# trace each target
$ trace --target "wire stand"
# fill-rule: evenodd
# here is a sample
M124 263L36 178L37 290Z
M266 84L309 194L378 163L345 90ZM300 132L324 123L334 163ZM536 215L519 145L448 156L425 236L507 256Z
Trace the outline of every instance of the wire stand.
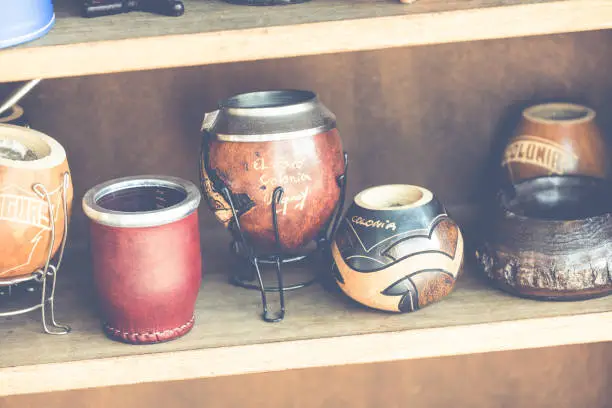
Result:
M339 202L334 210L332 218L316 239L316 248L307 254L290 256L283 255L281 246L277 210L285 191L282 186L276 187L273 192L271 208L276 250L276 254L257 254L246 238L241 228L239 218L229 191L225 186L221 191L222 194L231 208L233 220L232 232L236 240L231 243L230 251L239 257L248 260L249 270L247 275L233 274L230 278L230 283L243 288L256 290L260 290L263 309L262 319L270 323L282 321L286 313L284 292L308 287L320 278L316 274L312 279L287 286L283 284L282 266L308 260L318 255L324 255L329 249L330 242L340 222L346 194L346 177L348 165L348 155L344 152L344 171L336 180L340 190ZM265 286L262 279L261 267L274 265L278 286ZM279 292L280 310L276 313L271 313L268 307L267 292Z
M70 174L66 172L63 178L63 183L61 187L62 208L64 212L64 231L55 266L51 263L56 240L55 220L57 215L54 211L50 195L44 185L37 183L33 185L32 189L38 197L45 200L48 206L51 234L47 257L43 268L37 270L30 275L4 279L0 279L0 287L8 287L8 294L10 297L15 285L33 283L40 286L41 295L40 302L32 306L0 313L0 317L9 317L24 314L39 309L41 310L42 327L45 333L55 335L64 335L71 331L71 327L57 322L55 316L55 306L54 302L57 277L62 262L68 234L68 217L67 190L70 180ZM47 308L50 312L47 317Z

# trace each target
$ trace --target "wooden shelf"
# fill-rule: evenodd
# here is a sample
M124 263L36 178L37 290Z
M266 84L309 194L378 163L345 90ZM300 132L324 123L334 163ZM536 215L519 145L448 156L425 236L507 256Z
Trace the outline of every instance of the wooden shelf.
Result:
M266 59L406 46L603 29L612 27L612 3L608 0L566 0L562 1L526 0L418 0L413 4L401 4L394 0L317 0L301 5L268 8L230 5L221 1L186 0L187 13L178 19L141 13L86 19L79 17L76 2L69 0L56 0L57 26L44 38L15 48L0 51L0 83L41 77L49 78Z
M218 255L227 253L225 231L216 230L207 234L204 244L204 281L197 304L196 324L192 332L180 339L159 345L133 346L108 340L103 334L95 309L88 257L78 253L68 254L66 267L60 277L57 296L58 320L70 324L74 331L65 337L41 334L40 315L36 312L10 319L0 319L0 396L139 383L168 381L325 366L377 362L604 341L612 341L612 297L579 302L542 302L515 298L490 287L474 268L467 268L455 291L443 301L412 314L388 314L367 309L349 300L340 293L317 285L287 294L288 313L284 322L276 324L263 323L260 318L260 298L257 292L237 288L227 283L228 258ZM296 279L305 271L295 271L285 279Z

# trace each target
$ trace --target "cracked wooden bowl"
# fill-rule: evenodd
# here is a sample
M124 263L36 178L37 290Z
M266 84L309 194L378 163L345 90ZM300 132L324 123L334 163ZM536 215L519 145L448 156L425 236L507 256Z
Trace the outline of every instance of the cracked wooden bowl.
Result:
M602 296L612 293L612 201L609 186L601 179L578 176L550 176L526 180L515 185L513 191L507 190L501 191L498 196L498 208L494 210L489 230L485 234L485 239L476 255L486 274L502 289L519 296L551 300L576 300Z

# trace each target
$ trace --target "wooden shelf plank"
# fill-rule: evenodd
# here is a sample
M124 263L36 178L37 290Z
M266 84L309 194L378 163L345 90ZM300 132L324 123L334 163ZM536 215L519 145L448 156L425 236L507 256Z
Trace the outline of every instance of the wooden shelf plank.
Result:
M80 18L74 2L67 0L57 0L57 24L50 34L40 40L14 48L0 51L0 83L41 77L49 78L243 61L430 44L603 29L612 27L612 2L605 0L421 0L409 5L389 0L317 0L300 5L270 8L238 6L218 1L186 0L187 13L181 18L171 18L142 13L87 19Z
M388 314L367 309L349 300L340 293L317 285L287 294L288 313L284 322L277 324L264 323L260 318L260 299L257 292L237 288L227 283L227 271L232 267L227 258L219 255L228 252L224 231L206 232L204 244L205 277L196 308L196 325L190 334L171 342L146 346L131 346L109 340L103 335L93 302L94 297L87 256L69 253L66 268L60 278L57 296L58 320L71 324L73 332L66 336L42 335L38 313L0 320L0 396L138 383L210 377L302 368L387 361L605 341L612 341L612 297L576 302L544 302L515 298L490 287L474 268L468 268L454 292L443 301L412 314ZM298 279L305 271L296 271L287 275L286 280Z

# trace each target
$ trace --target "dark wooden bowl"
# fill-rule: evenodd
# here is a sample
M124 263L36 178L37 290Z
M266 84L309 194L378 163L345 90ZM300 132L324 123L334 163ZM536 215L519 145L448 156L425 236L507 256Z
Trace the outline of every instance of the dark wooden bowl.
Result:
M504 290L520 296L551 300L575 300L602 296L612 293L612 273L609 266L612 261L612 201L609 186L601 179L579 176L550 176L526 180L515 185L513 190L502 190L498 196L498 208L494 211L489 230L485 232L485 243L481 246L476 255L486 274Z

